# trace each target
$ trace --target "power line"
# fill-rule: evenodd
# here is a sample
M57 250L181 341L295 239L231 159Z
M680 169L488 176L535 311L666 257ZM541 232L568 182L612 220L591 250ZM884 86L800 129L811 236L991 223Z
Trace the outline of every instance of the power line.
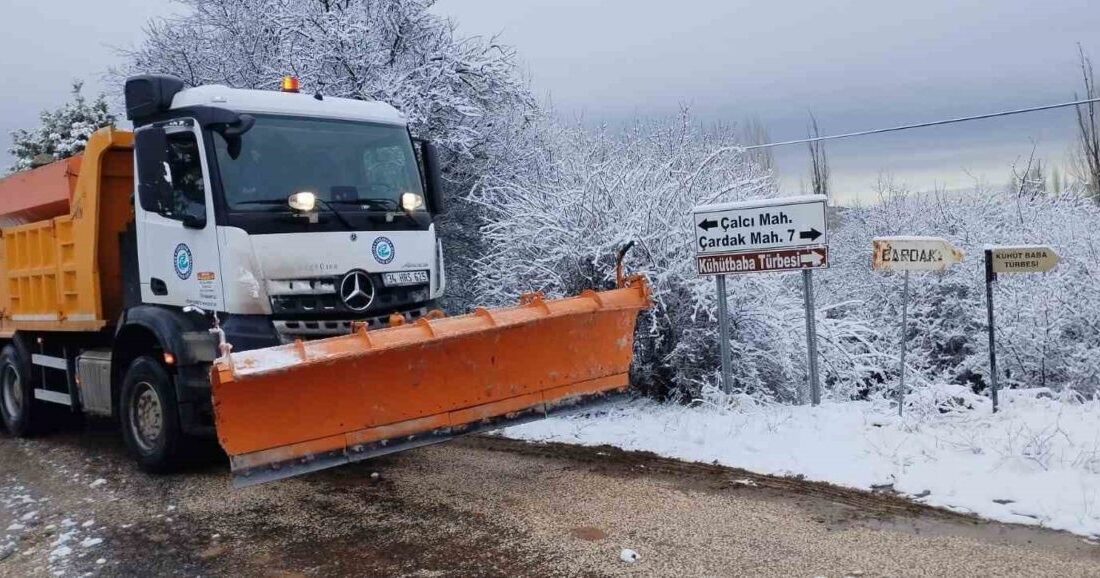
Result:
M955 118L893 127L817 137L746 146L742 150L750 150L830 140L840 139L899 131L920 128L944 125L969 121L986 119L1067 107L1100 102L1100 97L1070 102L1019 109L998 112L972 116Z

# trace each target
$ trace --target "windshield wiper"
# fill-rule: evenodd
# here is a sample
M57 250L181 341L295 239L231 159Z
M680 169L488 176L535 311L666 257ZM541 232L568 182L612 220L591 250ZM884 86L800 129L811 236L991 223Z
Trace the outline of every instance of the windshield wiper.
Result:
M252 200L238 201L232 204L243 205L286 205L288 201L285 197L281 199L264 199Z
M391 199L381 198L367 198L365 199L346 199L327 201L332 204L347 205L366 205L375 208L391 209L395 210L400 208L398 202Z
M369 206L373 208L381 208L395 215L401 214L412 220L415 223L422 224L418 218L415 212L407 210L396 200L387 198L366 198L364 199L348 199L329 201L330 204Z
M315 199L318 204L324 207L336 217L347 230L353 230L355 229L342 213L335 208L332 202L327 201L318 197ZM248 200L234 203L240 205L287 205L287 199L258 199L254 200Z
M320 204L332 212L343 225L349 230L354 230L354 228L349 221L345 218L343 214L337 210L333 204L325 200L318 197L315 201Z

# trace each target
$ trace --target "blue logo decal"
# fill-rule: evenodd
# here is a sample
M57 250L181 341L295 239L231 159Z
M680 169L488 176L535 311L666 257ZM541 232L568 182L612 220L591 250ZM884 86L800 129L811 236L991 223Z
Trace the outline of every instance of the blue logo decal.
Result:
M372 248L372 252L375 259L381 264L388 264L393 261L395 254L395 247L392 241L386 237L377 237L373 243Z
M191 276L193 269L193 263L192 254L189 248L186 244L181 243L176 246L173 259L174 263L174 268L177 275L181 280L186 280Z

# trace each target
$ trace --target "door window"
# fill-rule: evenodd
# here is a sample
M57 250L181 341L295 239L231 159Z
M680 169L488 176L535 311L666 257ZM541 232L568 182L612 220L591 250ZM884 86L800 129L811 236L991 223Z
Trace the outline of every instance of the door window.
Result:
M166 177L170 184L172 193L166 206L161 207L161 214L169 218L181 220L188 216L199 218L205 217L205 190L199 145L194 132L186 131L168 135L168 144L166 168Z

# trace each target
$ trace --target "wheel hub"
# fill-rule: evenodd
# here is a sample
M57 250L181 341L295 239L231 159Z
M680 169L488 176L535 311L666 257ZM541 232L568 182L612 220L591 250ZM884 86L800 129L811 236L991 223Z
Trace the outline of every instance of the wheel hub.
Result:
M21 415L23 406L23 391L20 377L18 372L10 363L3 367L2 379L0 379L0 393L5 411L9 417L17 417Z
M162 435L163 423L163 414L161 401L154 388L146 382L137 384L137 393L134 397L131 407L131 427L135 439L144 450L152 450Z

